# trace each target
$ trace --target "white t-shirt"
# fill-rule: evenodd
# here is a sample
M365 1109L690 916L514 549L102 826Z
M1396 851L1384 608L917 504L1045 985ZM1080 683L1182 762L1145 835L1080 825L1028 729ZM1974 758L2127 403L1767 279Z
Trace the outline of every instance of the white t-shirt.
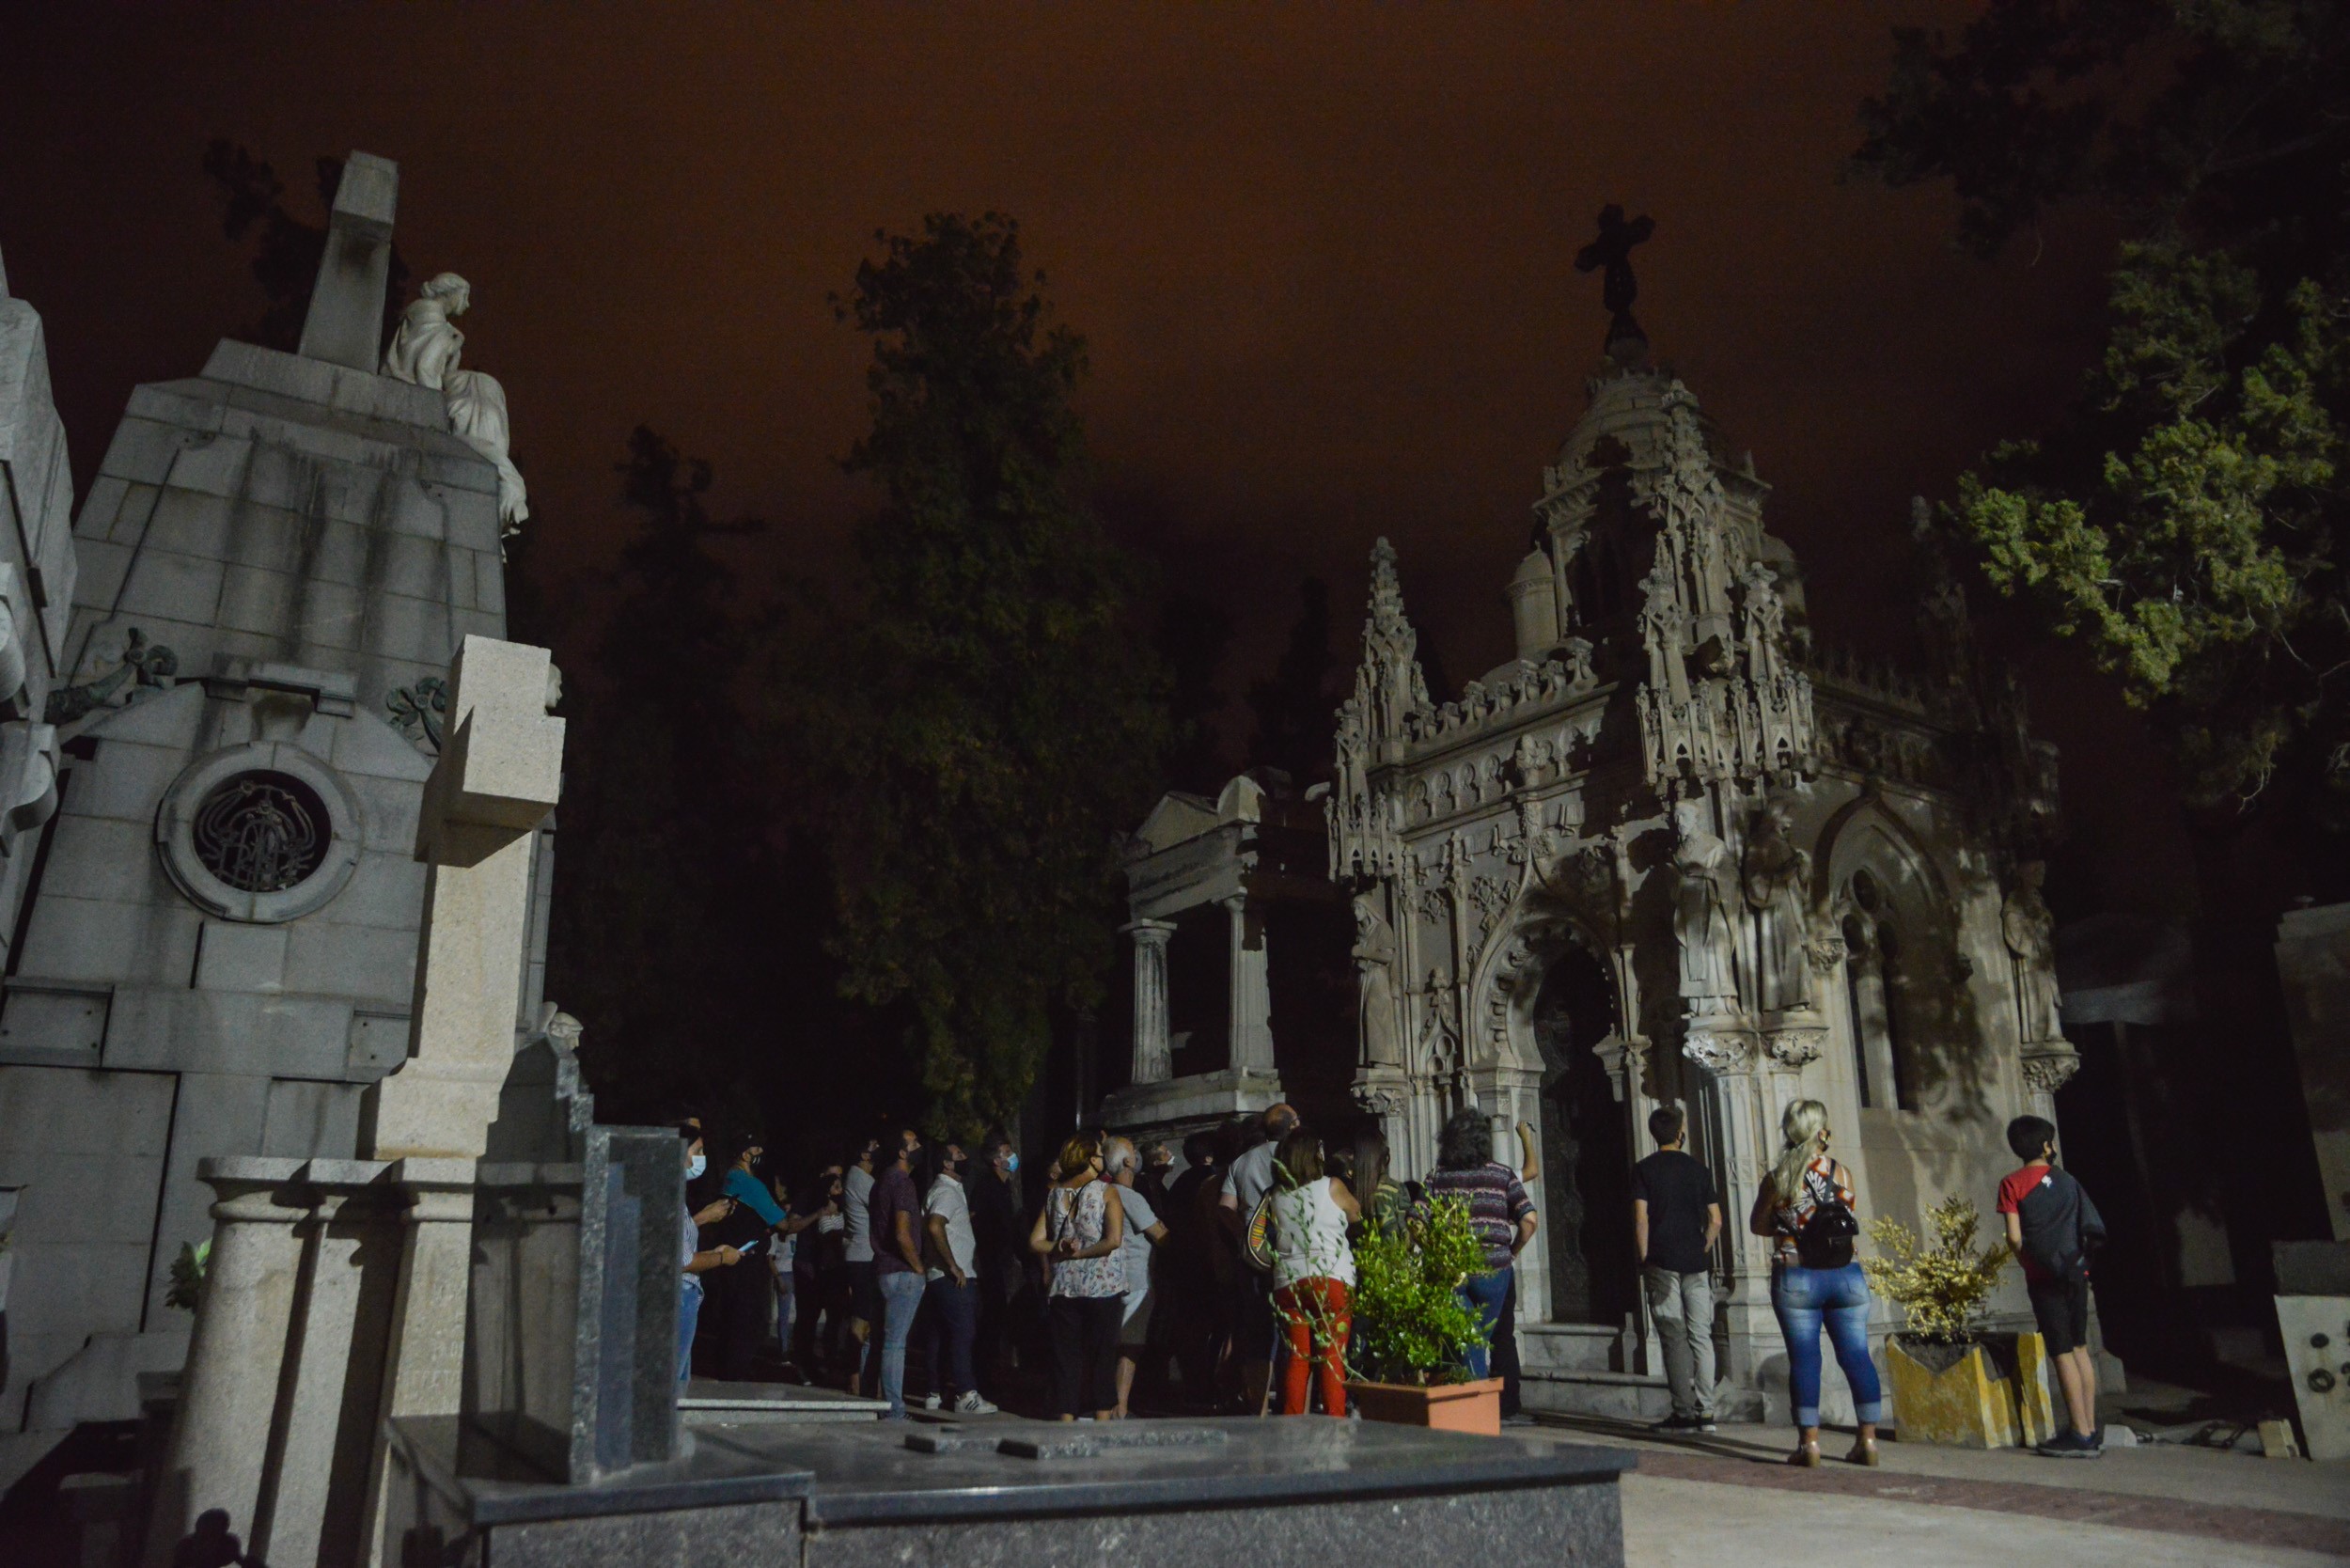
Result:
M1225 1180L1224 1191L1234 1198L1242 1216L1246 1220L1274 1184L1273 1166L1276 1152L1274 1144L1269 1141L1258 1145L1239 1156L1233 1163Z
M1347 1219L1331 1196L1331 1180L1326 1176L1301 1186L1277 1193L1272 1202L1276 1250L1273 1282L1277 1291L1308 1278L1333 1278L1352 1288L1357 1278L1346 1232Z
M851 1263L871 1263L874 1258L869 1220L869 1202L875 1180L872 1174L853 1165L845 1172L843 1178L846 1233L845 1240L845 1261Z
M925 1200L924 1216L942 1219L949 1254L967 1278L976 1278L976 1239L969 1215L967 1197L960 1179L942 1173L934 1182ZM927 1270L927 1278L934 1280L948 1278L946 1269L933 1267Z
M1159 1221L1141 1190L1121 1185L1118 1192L1123 1214L1123 1234L1120 1254L1126 1294L1126 1316L1131 1317L1142 1308L1151 1285L1150 1270L1153 1245L1145 1232Z

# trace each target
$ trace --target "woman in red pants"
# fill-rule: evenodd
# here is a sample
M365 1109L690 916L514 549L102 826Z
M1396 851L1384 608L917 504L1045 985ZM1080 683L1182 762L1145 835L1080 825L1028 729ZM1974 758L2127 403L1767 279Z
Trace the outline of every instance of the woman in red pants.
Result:
M1275 1247L1274 1307L1288 1337L1290 1352L1284 1372L1282 1414L1302 1415L1308 1413L1309 1376L1318 1369L1324 1412L1336 1418L1346 1415L1344 1356L1350 1321L1350 1292L1356 1277L1346 1230L1362 1215L1359 1203L1342 1182L1326 1174L1322 1141L1301 1126L1285 1137L1277 1152L1277 1187L1272 1205Z

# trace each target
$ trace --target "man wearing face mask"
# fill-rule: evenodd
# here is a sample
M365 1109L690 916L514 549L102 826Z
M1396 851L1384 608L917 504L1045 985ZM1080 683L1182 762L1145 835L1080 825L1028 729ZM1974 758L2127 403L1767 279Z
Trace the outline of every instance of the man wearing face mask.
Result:
M678 1381L682 1390L690 1377L692 1348L703 1295L702 1275L713 1269L732 1267L742 1260L740 1250L725 1244L706 1250L698 1247L699 1227L721 1220L732 1208L731 1201L722 1198L697 1213L682 1208L681 1310L679 1318ZM679 1124L684 1176L688 1183L699 1179L708 1168L699 1119L690 1119Z
M906 1351L924 1290L924 1268L918 1239L920 1204L911 1174L912 1161L921 1149L920 1137L910 1129L898 1133L890 1163L876 1173L869 1204L870 1239L874 1260L875 1279L883 1312L878 1343L868 1334L866 1381L870 1387L878 1372L879 1396L888 1403L887 1419L906 1420L903 1388Z
M975 1350L978 1377L989 1392L1000 1389L1010 1336L1007 1325L1014 1320L1014 1302L1026 1278L1016 1178L1020 1161L1008 1137L993 1131L982 1142L978 1168L967 1174L965 1185L979 1266L979 1318Z
M924 1229L930 1265L924 1297L924 1320L928 1325L927 1357L933 1386L925 1406L933 1409L949 1403L958 1415L994 1414L996 1408L979 1393L972 1363L981 1278L965 1184L970 1160L962 1146L949 1141L925 1201Z
M752 1381L758 1377L758 1361L766 1345L775 1290L771 1263L774 1249L811 1220L794 1221L775 1200L762 1178L765 1152L762 1139L753 1134L734 1138L738 1150L726 1173L721 1195L735 1206L717 1221L711 1239L728 1244L759 1262L760 1267L729 1272L711 1279L704 1309L717 1352L718 1377L730 1381Z

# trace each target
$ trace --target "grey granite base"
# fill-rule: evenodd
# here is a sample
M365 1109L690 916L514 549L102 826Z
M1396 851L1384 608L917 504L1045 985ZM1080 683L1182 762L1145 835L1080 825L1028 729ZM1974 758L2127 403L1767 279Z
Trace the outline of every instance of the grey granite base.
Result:
M796 1561L796 1568L902 1568L910 1562L949 1562L966 1568L1099 1568L1104 1561L1243 1561L1254 1568L1326 1568L1335 1561L1395 1568L1621 1568L1622 1549L1618 1478L1636 1462L1629 1452L1514 1437L1485 1438L1353 1421L1235 1419L1190 1423L1135 1423L1098 1434L1113 1443L1079 1442L1069 1425L995 1421L909 1431L902 1423L697 1429L687 1459L577 1488L467 1475L429 1423L394 1423L418 1464L419 1505L405 1512L418 1548L439 1563L652 1565L700 1560L704 1543L723 1560Z

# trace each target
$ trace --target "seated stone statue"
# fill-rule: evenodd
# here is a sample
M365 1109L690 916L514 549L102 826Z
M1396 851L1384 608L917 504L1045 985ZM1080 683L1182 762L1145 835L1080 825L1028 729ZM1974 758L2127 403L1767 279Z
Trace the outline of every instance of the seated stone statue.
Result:
M487 373L459 368L464 336L451 320L470 306L470 289L465 279L452 273L443 273L427 281L405 311L381 366L382 375L442 391L453 431L498 469L500 517L509 534L529 516L525 481L509 458L510 431L507 401L501 384Z

